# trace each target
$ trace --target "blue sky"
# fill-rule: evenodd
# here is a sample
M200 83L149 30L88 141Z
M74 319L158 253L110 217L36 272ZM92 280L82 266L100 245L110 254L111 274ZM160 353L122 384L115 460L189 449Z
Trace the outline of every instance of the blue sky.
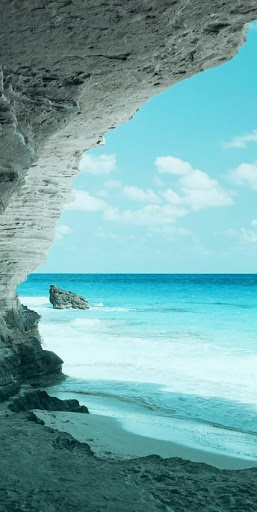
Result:
M249 30L246 44L234 59L218 68L206 71L177 85L168 91L157 96L144 105L131 121L106 134L105 145L89 152L82 159L81 172L73 182L74 201L66 206L56 229L56 240L48 254L46 262L37 272L159 272L176 273L257 272L257 103L256 99L257 73L257 26L256 21Z

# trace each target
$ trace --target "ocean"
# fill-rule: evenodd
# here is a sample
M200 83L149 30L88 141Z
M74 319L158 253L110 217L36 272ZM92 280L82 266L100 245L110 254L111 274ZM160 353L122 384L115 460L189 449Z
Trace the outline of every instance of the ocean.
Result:
M23 304L35 310L41 315L40 330L44 347L57 353L64 361L63 371L68 377L61 383L49 389L51 393L62 398L76 398L94 413L107 415L118 419L124 429L158 439L172 440L194 448L248 459L257 462L257 275L194 275L136 274L32 274L18 289ZM49 302L48 293L50 284L84 295L88 299L91 306L89 310L54 310Z

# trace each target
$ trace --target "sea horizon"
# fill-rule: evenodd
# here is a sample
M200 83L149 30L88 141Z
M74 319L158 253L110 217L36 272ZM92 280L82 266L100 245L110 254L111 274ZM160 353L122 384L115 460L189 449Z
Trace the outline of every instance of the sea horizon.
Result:
M172 276L181 275L204 275L208 276L215 275L257 275L257 272L251 273L253 272L210 272L206 273L198 272L33 272L27 277L34 275L74 275L72 274L79 275L168 275Z
M170 441L179 440L191 447L231 456L257 461L257 342L257 274L164 274L54 273L31 274L18 289L22 303L41 314L40 329L44 347L57 353L64 361L63 370L67 378L49 391L60 398L75 398L88 407L90 412L118 419L124 428L131 432ZM48 294L50 283L82 295L89 300L90 310L54 310L49 301Z

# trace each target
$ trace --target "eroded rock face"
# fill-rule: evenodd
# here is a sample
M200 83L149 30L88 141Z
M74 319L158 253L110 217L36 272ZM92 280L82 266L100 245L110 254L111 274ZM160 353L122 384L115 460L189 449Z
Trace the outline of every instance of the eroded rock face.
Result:
M17 353L16 346L22 343L30 345L31 341L19 319L23 314L15 293L16 286L44 260L45 254L53 240L55 224L60 215L62 206L69 198L71 178L76 174L82 152L99 144L105 132L130 119L137 109L151 97L181 80L210 67L219 65L232 57L244 40L245 24L257 18L257 0L199 0L192 2L185 0L115 0L111 2L100 0L1 0L0 13L0 212L0 341L2 373L6 375L6 387L13 387L19 378L20 359L15 359ZM10 327L7 321L10 311L14 313L18 326Z
M2 209L0 240L0 301L6 309L15 303L14 288L42 262L53 239L54 226L63 204L69 198L71 177L77 172L79 160L83 151L97 145L106 131L128 120L146 100L177 82L209 67L219 65L233 56L244 39L244 24L257 17L256 0L199 0L192 2L185 0L137 0L106 2L99 0L28 0L22 3L18 0L2 0L0 10L0 31L1 35L0 56L1 77L0 84L1 159L0 178L1 185L0 204Z
M83 309L81 310L89 309L89 304L87 300L82 296L72 292L65 290L61 289L54 285L51 285L49 292L50 296L49 299L55 309Z
M42 349L40 335L38 331L38 323L40 318L38 314L23 306L19 305L16 309L9 310L4 317L0 317L0 402L19 391L21 384L26 383L30 383L36 385L41 385L51 383L62 378L62 361L57 355L50 351Z
M56 397L49 396L46 391L40 390L34 390L21 395L13 399L9 405L9 409L13 412L20 412L29 411L33 409L47 410L52 411L61 411L81 413L85 414L89 412L86 406L79 404L78 400L74 399L66 400L62 400Z

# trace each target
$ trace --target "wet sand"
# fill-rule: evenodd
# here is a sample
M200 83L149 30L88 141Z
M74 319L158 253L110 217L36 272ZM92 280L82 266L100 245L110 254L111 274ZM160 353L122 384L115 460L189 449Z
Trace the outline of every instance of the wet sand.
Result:
M0 512L141 512L257 512L257 468L232 471L218 469L209 465L187 461L180 458L162 458L156 455L126 460L124 458L104 459L94 455L88 444L77 441L70 434L53 429L31 421L31 413L12 413L6 408L0 406ZM83 428L90 426L95 438L95 443L100 447L100 432L111 439L115 436L115 422L76 413L77 417L65 419L66 425L88 422ZM130 435L126 443L136 442L135 437ZM108 443L103 442L101 449L103 453ZM140 440L142 450L144 450L142 440ZM123 453L128 453L126 446ZM91 435L87 429L87 436Z
M38 417L44 421L46 425L62 432L66 432L70 434L79 441L88 444L96 456L103 458L111 458L130 459L138 457L145 457L153 454L158 455L164 458L177 457L194 462L199 462L211 465L220 469L229 469L231 470L244 469L257 466L257 460L252 460L245 458L233 457L219 453L213 453L203 450L189 447L179 443L168 441L155 439L129 432L123 428L121 422L111 417L93 414L86 415L69 412L55 412L36 410L35 412Z

